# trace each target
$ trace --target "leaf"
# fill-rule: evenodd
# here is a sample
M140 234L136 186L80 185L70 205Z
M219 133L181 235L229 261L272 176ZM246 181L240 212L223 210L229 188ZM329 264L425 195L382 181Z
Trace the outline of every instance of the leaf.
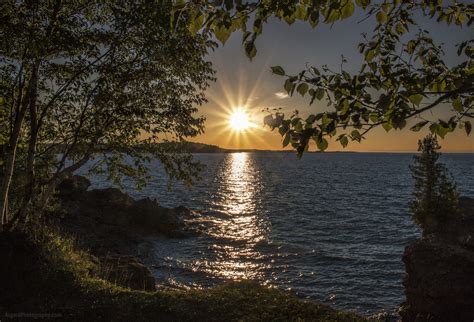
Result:
M295 18L299 20L305 20L306 16L306 7L305 9L304 5L301 4L296 7L296 10L294 14Z
M231 31L224 26L219 26L221 27L217 27L214 31L216 37L223 45L227 41L231 34Z
M464 110L461 99L462 98L458 97L452 102L453 109L454 108L457 112L462 113Z
M326 150L328 147L328 143L326 139L322 138L320 140L316 140L316 143L319 150L322 151Z
M306 83L300 83L297 88L298 94L299 92L301 96L304 96L308 90L309 88L308 84Z
M253 42L251 41L250 41L246 43L245 47L246 55L251 59L255 57L257 51L255 46Z
M414 40L410 40L407 44L407 51L410 55L411 54L414 52L416 46L416 42Z
M408 98L410 101L411 102L416 105L419 106L423 98L424 97L420 94L412 94L414 95L410 95Z
M340 141L340 142L344 149L348 144L348 140L347 136L342 136L339 141Z
M344 5L341 11L341 18L344 19L345 19L351 16L354 12L355 7L353 2L351 1L353 0L350 0L346 2L346 5Z
M446 134L451 131L447 128L443 126L440 124L438 124L435 130L436 134L437 134L443 139L444 139Z
M376 51L373 49L369 49L371 50L367 50L365 56L365 60L368 62L372 61L372 60L375 56L376 55Z
M192 35L196 35L198 31L202 28L202 24L204 20L204 16L202 15L199 16L191 20L190 24L188 25L188 29L191 33Z
M470 135L472 128L471 122L469 121L465 121L464 124L464 128L467 135Z
M293 87L293 82L289 79L287 79L284 84L284 88L288 93L289 95Z
M369 117L372 122L375 123L379 121L379 117L378 114L374 113L371 113Z
M315 97L319 100L321 100L324 96L325 92L324 89L320 88L318 88L315 93Z
M277 75L284 76L285 74L285 73L284 69L280 66L273 66L272 68L271 66L272 73Z
M376 18L379 24L382 24L387 21L387 14L385 12L381 11L379 11L376 16Z
M269 127L273 128L273 116L271 115L267 115L266 117L265 115L263 122L264 120L264 125L268 125Z
M306 120L306 123L311 124L313 124L316 120L316 116L313 114L312 114L308 116Z
M319 12L320 11L316 10L312 12L309 18L309 22L312 28L314 28L318 25L319 21Z
M388 132L393 128L391 122L389 121L382 123L382 127L384 128L386 132Z
M357 0L355 1L358 6L364 8L364 9L370 4L370 0Z
M362 137L361 136L361 135L358 130L353 130L351 133L352 138L357 141L360 142Z
M409 129L412 131L417 132L421 130L425 125L429 123L429 121L422 121L416 124L412 127Z
M287 132L283 140L283 147L289 146L287 145L291 142L290 141L291 136L289 132Z

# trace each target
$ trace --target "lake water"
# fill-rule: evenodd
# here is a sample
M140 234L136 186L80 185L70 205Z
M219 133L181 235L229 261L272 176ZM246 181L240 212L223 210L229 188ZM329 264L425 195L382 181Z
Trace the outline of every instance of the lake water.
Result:
M144 190L137 192L130 183L126 183L126 190L135 198L151 197L158 200L162 205L171 207L182 205L202 213L195 223L203 227L203 235L184 239L150 238L151 252L147 257L159 282L166 284L194 287L212 286L226 280L254 279L263 284L289 290L301 297L314 299L341 309L352 310L367 314L383 310L395 310L404 299L402 282L405 271L401 259L405 246L421 235L412 223L408 211L412 182L408 166L412 162L413 154L367 153L346 153L306 154L299 161L293 153L234 153L230 154L199 154L195 157L207 165L202 180L189 189L177 184L172 191L168 191L166 179L159 163L153 164L153 180ZM452 173L462 195L474 196L474 154L445 154L442 158ZM98 177L92 180L95 187L108 185Z

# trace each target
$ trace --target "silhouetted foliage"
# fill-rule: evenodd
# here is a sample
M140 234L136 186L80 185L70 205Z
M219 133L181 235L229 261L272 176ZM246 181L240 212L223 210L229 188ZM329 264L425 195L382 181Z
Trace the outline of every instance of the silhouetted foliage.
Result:
M415 183L413 194L414 199L410 205L413 221L422 229L424 233L429 233L438 230L442 224L452 217L456 215L458 204L458 194L455 184L450 176L447 169L444 164L438 162L440 155L438 151L440 147L435 136L431 134L419 141L419 148L420 154L414 157L414 164L410 167Z
M468 136L472 127L470 119L474 117L473 109L474 55L473 39L468 39L456 45L459 64L452 66L445 62L443 47L435 42L429 31L420 24L423 19L429 22L469 28L474 18L474 4L470 2L447 2L440 0L411 0L381 1L361 0L285 1L281 0L248 2L234 1L176 1L173 23L184 22L192 32L205 34L211 31L223 44L233 32L240 29L243 33L243 43L247 56L251 59L257 54L256 41L263 31L263 26L273 16L289 24L299 21L306 22L314 28L320 23L332 24L350 18L358 7L365 15L362 20L373 19L376 23L376 28L363 35L363 40L357 47L362 56L362 63L356 74L346 67L347 60L342 58L340 70L332 70L326 66L309 66L298 74L289 75L281 65L271 67L273 74L285 77L284 88L290 96L296 92L309 98L310 102L326 100L331 109L303 117L296 112L288 117L275 108L264 120L265 124L279 132L283 138L283 146L292 145L301 156L309 147L309 143L312 139L319 150L324 151L328 146L327 138L335 138L344 148L352 141L360 142L368 131L380 125L387 131L405 128L409 119L420 119L410 130L417 131L428 125L431 132L443 137L457 128L464 128ZM442 104L451 105L450 114L444 119L434 119L425 113Z
M171 2L165 1L2 1L0 6L0 135L2 176L0 206L3 224L10 220L7 209L11 183L18 178L19 208L23 213L28 209L41 209L46 205L58 182L87 163L92 171L106 173L109 179L118 183L123 176L131 177L139 187L148 180L147 165L150 159L160 160L171 178L191 182L198 174L200 167L189 155L181 154L154 143L164 141L177 141L200 134L203 130L204 118L196 114L198 106L205 102L204 92L213 78L212 64L203 58L214 44L204 36L194 36L185 28L170 29Z

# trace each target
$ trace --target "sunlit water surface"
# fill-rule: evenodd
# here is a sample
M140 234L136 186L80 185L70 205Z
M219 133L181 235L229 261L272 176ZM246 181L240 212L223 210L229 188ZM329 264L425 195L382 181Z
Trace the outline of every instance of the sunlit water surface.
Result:
M183 205L202 213L193 223L202 229L201 235L184 239L150 238L145 247L147 260L159 282L170 285L193 287L208 287L226 280L254 279L263 284L293 291L297 296L310 298L342 308L368 314L384 309L393 311L404 299L402 282L404 275L404 266L401 260L404 247L419 236L419 232L411 222L408 211L412 182L408 168L413 156L409 154L345 153L321 154L306 154L299 162L293 153L235 153L231 154L201 154L195 156L207 166L202 178L191 190L177 184L172 191L168 191L165 176L159 163L153 164L153 181L143 190L138 193L130 182L126 182L126 190L136 198L151 197L165 206ZM462 194L474 196L474 154L446 154L441 158L451 170ZM92 179L95 187L102 187L109 184L97 177Z

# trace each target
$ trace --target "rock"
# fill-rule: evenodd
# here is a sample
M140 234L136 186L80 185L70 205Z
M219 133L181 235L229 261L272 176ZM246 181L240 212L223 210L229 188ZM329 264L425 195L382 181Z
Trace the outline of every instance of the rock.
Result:
M406 247L403 258L406 268L406 276L404 281L406 301L402 306L400 314L404 321L472 321L474 317L474 251L471 240L474 230L473 220L474 216L474 199L462 198L460 205L461 210L460 215L446 225L445 229L415 242Z
M123 229L125 231L141 232L147 234L154 233L158 233L173 237L177 236L181 237L185 235L185 226L184 219L189 218L191 211L185 207L181 206L174 208L168 208L160 206L157 202L147 198L139 200L135 200L125 193L118 189L114 188L87 190L90 185L88 180L79 176L73 176L60 184L58 194L62 207L67 214L65 220L72 224L68 226L82 226L83 223L89 228L97 230Z
M156 201L146 198L134 202L129 211L134 214L131 218L131 224L140 226L147 230L155 231L164 233L168 231L173 231L183 227L184 223L180 219L177 212L173 209L166 208L159 205Z
M64 180L60 183L58 187L60 198L81 199L87 191L91 184L91 183L86 177L75 175L71 177Z
M99 276L109 281L118 285L136 290L149 291L156 291L155 280L151 271L137 258L132 256L114 255L109 255L104 257L99 258L100 264L100 269Z

